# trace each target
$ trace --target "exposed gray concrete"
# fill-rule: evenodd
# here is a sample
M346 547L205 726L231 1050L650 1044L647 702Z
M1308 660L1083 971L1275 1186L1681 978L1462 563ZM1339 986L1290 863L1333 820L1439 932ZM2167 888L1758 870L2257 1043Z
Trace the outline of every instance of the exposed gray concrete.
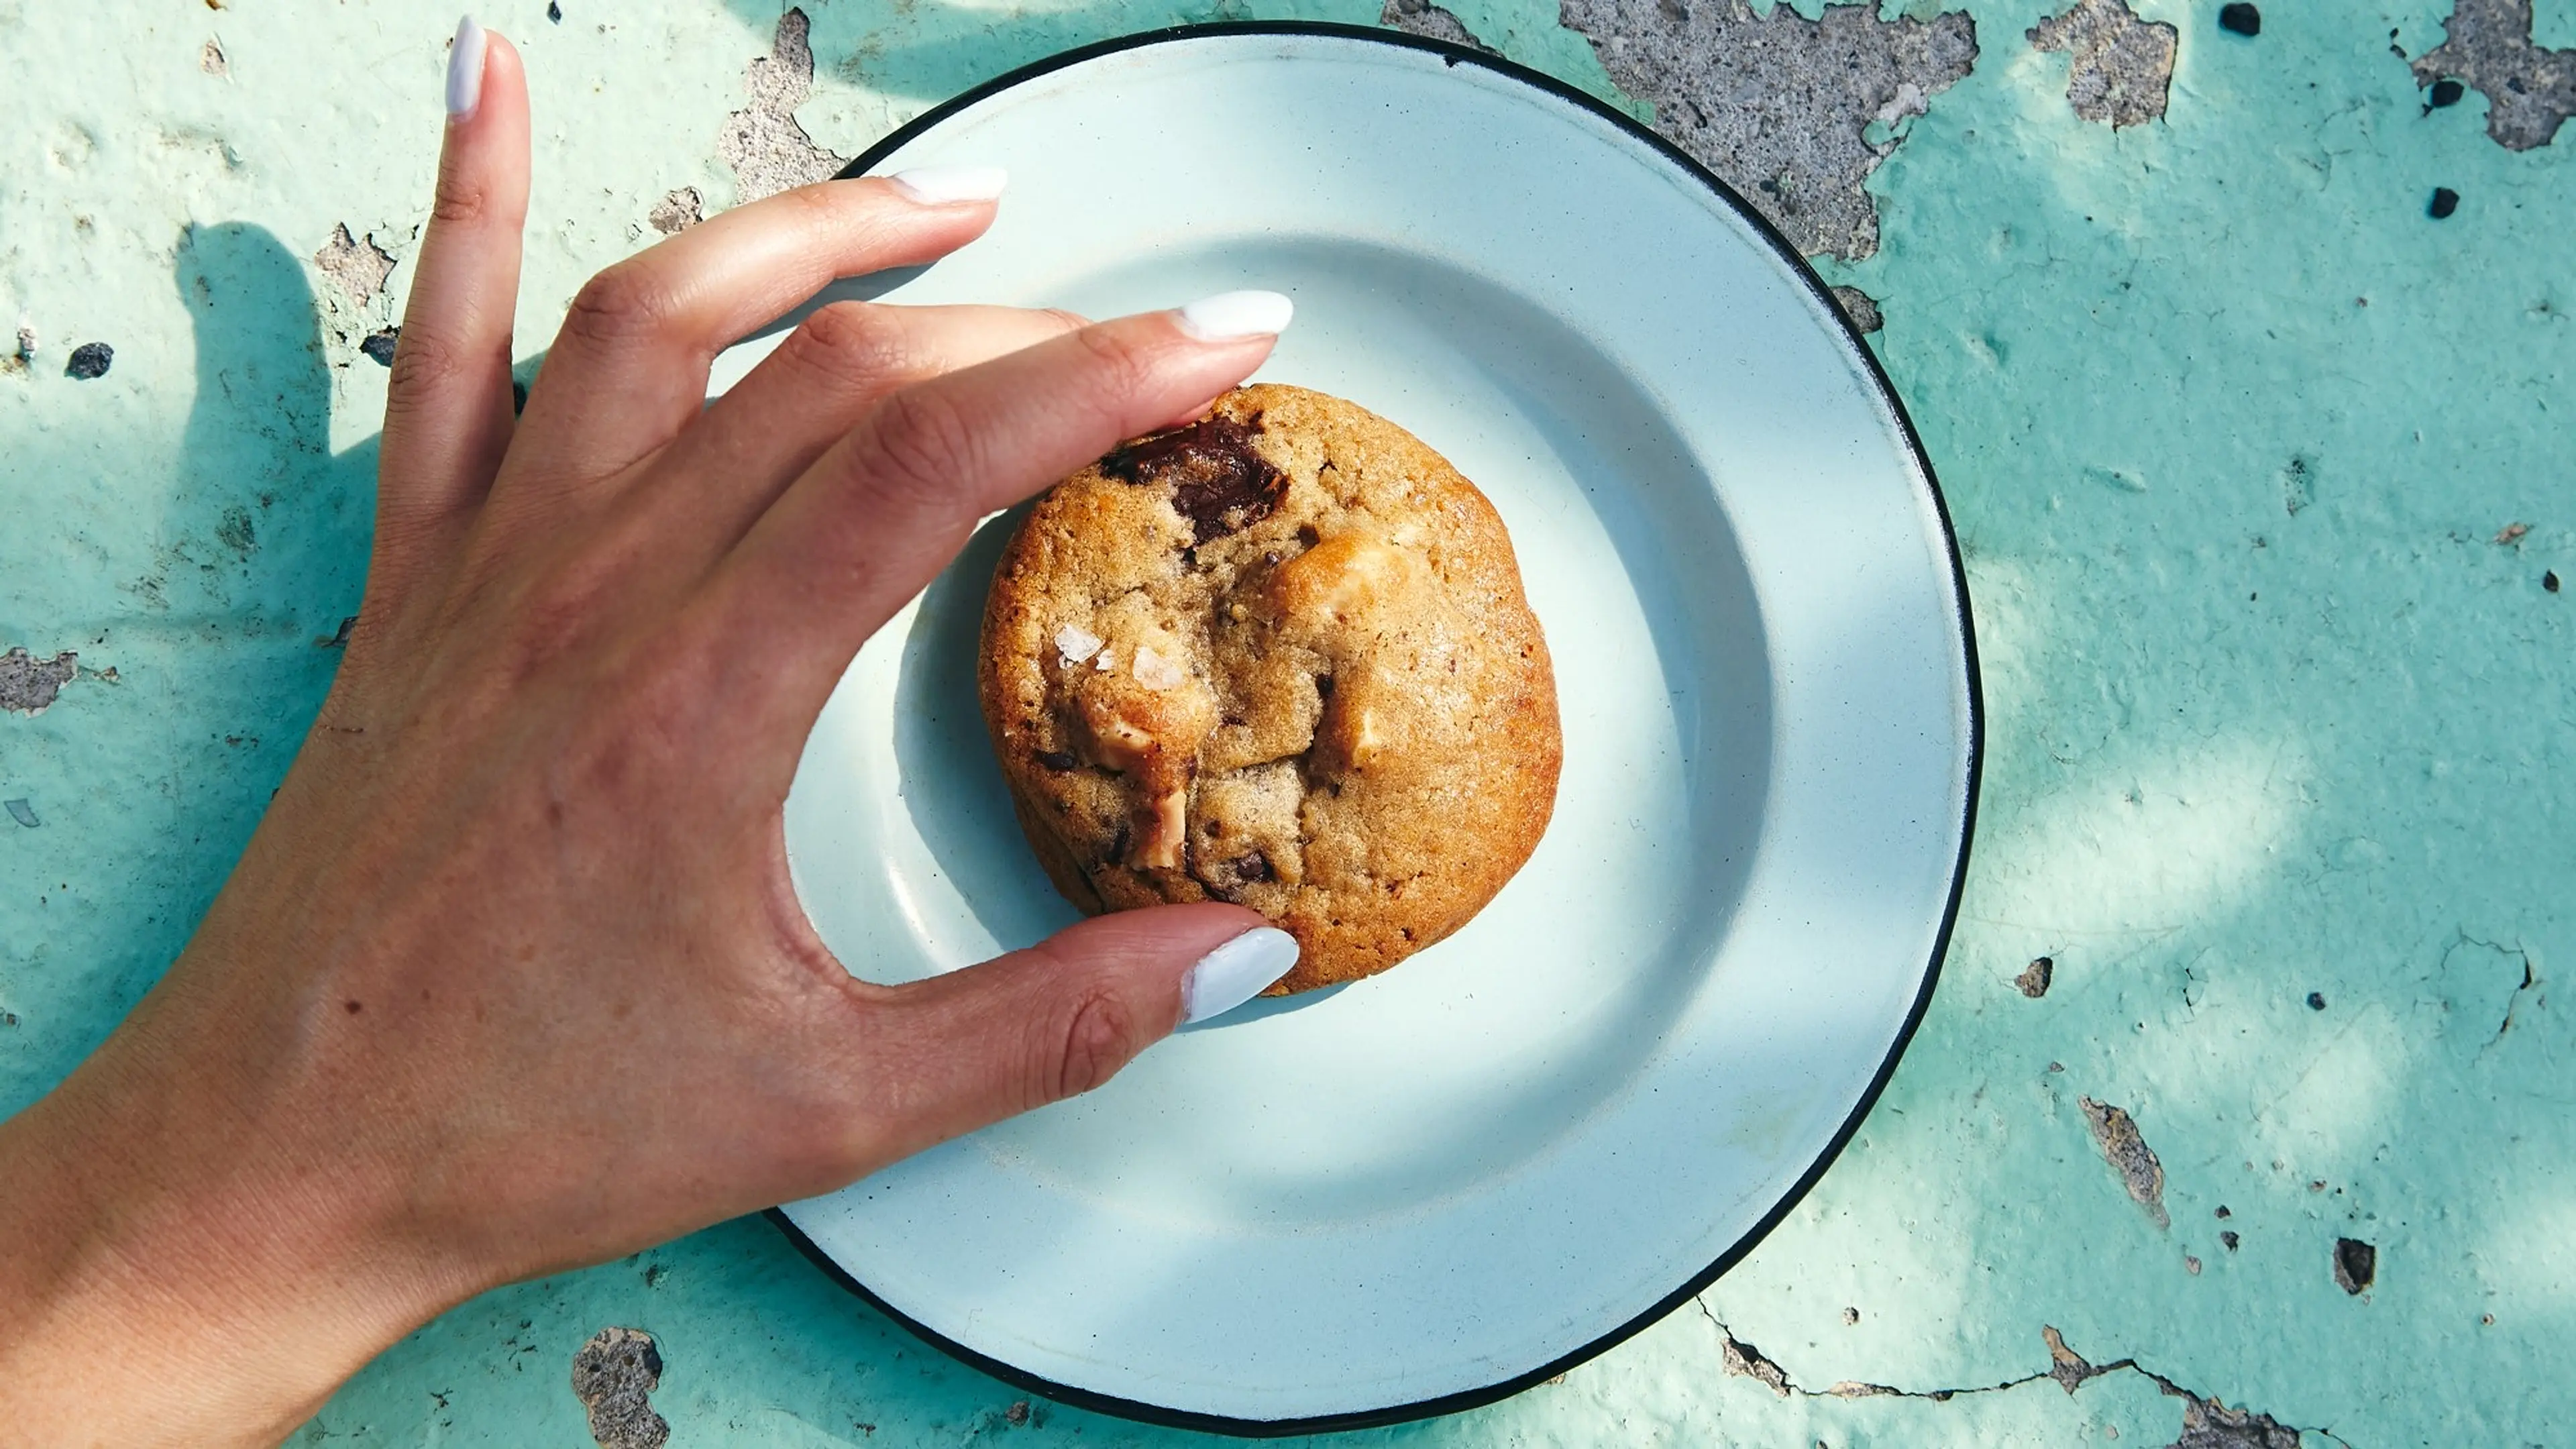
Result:
M1926 20L1880 20L1876 4L1829 6L1812 22L1784 4L1759 17L1741 0L1561 0L1561 20L1590 40L1604 68L1625 92L1654 104L1657 130L1748 198L1805 254L1862 260L1879 250L1879 217L1863 183L1902 140L1895 127L1925 112L1928 99L1968 74L1979 54L1973 20L1957 11Z
M2454 11L2445 23L2445 43L2410 63L2418 85L2428 87L2443 79L2455 79L2483 93L2490 102L2488 133L2498 144L2517 152L2547 145L2570 114L2576 114L2576 50L2545 49L2533 44L2533 0L2455 0Z
M2082 0L2064 13L2047 19L2027 32L2027 39L2042 52L2067 52L2072 58L2067 95L2077 114L2088 121L2105 122L2116 128L2140 124L2164 116L2179 38L2174 25L2141 20L2123 0Z

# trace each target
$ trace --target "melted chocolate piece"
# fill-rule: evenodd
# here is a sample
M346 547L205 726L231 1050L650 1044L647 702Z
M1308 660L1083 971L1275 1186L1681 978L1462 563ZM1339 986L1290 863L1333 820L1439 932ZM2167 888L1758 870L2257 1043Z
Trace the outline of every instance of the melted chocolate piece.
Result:
M1035 758L1048 769L1057 772L1069 772L1078 768L1079 762L1075 756L1069 753L1040 750L1035 753Z
M1263 853L1256 851L1230 861L1217 861L1192 872L1212 897L1230 903L1238 902L1243 886L1275 878L1275 869ZM1212 838L1220 833L1212 822L1209 832Z
M1185 426L1141 439L1111 452L1101 463L1104 473L1144 486L1171 486L1173 508L1193 521L1195 541L1202 544L1260 521L1274 510L1285 491L1287 478L1250 446L1258 431L1258 417L1249 423L1213 416Z

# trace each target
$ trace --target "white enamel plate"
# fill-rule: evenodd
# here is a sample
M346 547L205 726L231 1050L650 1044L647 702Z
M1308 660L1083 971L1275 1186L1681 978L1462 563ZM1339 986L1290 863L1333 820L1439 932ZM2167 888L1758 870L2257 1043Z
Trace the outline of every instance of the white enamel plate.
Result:
M1160 1045L1100 1091L952 1143L781 1214L815 1257L933 1342L1036 1391L1120 1414L1247 1434L1347 1427L1472 1406L1538 1381L1654 1320L1746 1252L1822 1172L1878 1091L1926 1001L1952 916L1974 796L1978 724L1973 654L1956 555L1930 474L1884 378L1808 272L1740 200L1629 120L1536 75L1455 49L1336 26L1220 26L1145 36L1046 62L927 115L858 163L873 173L938 162L1008 166L1012 189L985 240L882 291L893 302L1000 301L1115 315L1248 285L1291 293L1298 318L1261 376L1350 397L1445 453L1501 510L1557 663L1566 759L1553 823L1529 865L1466 930L1373 981L1245 1011ZM822 937L858 976L893 983L967 966L1074 920L1021 841L975 705L976 627L1001 524L859 654L811 738L786 813L795 882ZM755 343L727 356L720 380L747 369Z

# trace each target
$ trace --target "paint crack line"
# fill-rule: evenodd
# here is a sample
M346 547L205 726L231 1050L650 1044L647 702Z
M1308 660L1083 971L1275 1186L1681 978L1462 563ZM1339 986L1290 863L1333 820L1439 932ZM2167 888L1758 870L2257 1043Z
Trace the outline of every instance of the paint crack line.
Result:
M2249 1408L2231 1408L2217 1398L2203 1395L2127 1357L2103 1364L2092 1363L2067 1345L2056 1327L2044 1324L2040 1334L2052 1360L2048 1369L1989 1385L1914 1391L1875 1382L1845 1380L1820 1390L1803 1388L1779 1363L1735 1335L1700 1296L1692 1300L1719 1335L1723 1368L1728 1375L1754 1378L1780 1398L1851 1399L1891 1397L1946 1403L1956 1398L2005 1392L2042 1380L2055 1381L2070 1397L2091 1380L2119 1373L2136 1373L2184 1404L2183 1433L2170 1449L2300 1449L2302 1434L2313 1434L2349 1449L2349 1442L2329 1428L2291 1426Z

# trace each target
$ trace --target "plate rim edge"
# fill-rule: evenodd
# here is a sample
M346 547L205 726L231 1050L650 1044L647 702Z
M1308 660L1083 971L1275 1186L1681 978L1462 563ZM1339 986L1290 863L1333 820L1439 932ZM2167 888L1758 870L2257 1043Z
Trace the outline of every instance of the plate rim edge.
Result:
M1941 975L1962 900L1973 842L1981 787L1985 726L1981 669L1964 561L1947 501L1910 414L1880 362L1815 270L1775 226L1730 185L1644 123L1575 86L1498 54L1382 26L1327 21L1249 20L1188 23L1115 36L1044 56L991 78L925 110L877 140L834 177L857 179L932 127L986 99L1061 69L1126 51L1193 39L1266 36L1318 37L1408 49L1439 56L1449 68L1470 64L1530 87L1602 120L1680 169L1746 222L1818 302L1890 413L1936 519L1949 564L1952 602L1961 639L1968 726L1959 843L1943 913L1917 993L1872 1080L1814 1161L1779 1201L1710 1264L1641 1312L1551 1361L1494 1383L1400 1404L1274 1420L1250 1419L1136 1400L1051 1380L957 1342L893 1307L829 1255L775 1205L761 1215L831 1280L919 1339L969 1367L1054 1402L1131 1421L1242 1438L1279 1438L1381 1427L1472 1410L1511 1397L1608 1351L1679 1309L1748 1256L1805 1200L1842 1154L1883 1093L1926 1014Z

